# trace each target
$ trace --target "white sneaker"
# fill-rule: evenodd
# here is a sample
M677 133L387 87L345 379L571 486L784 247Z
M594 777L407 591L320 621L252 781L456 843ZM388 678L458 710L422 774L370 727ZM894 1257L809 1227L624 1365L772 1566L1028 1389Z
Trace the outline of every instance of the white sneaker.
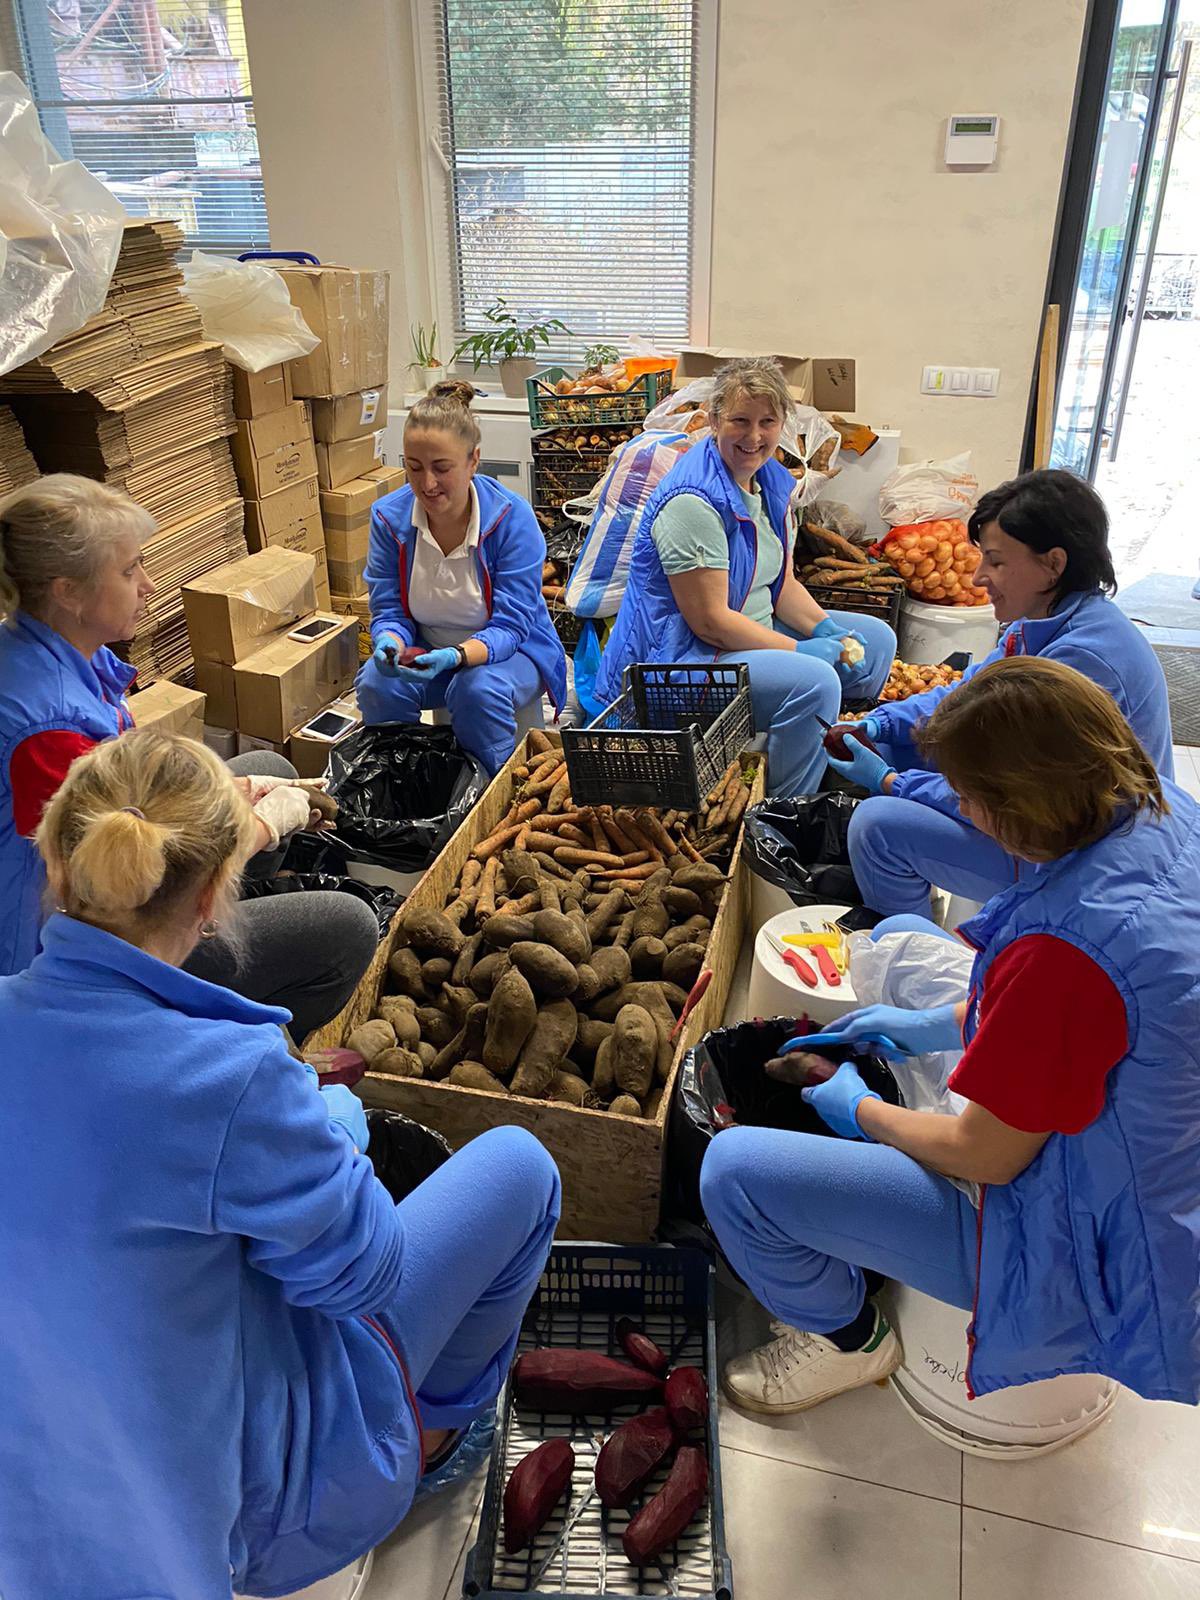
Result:
M756 1412L781 1415L803 1411L833 1396L873 1382L882 1383L900 1366L903 1354L899 1340L882 1312L876 1307L876 1327L867 1345L859 1351L843 1352L825 1336L796 1329L783 1322L771 1322L774 1339L731 1360L723 1371L723 1387L729 1399L740 1408Z

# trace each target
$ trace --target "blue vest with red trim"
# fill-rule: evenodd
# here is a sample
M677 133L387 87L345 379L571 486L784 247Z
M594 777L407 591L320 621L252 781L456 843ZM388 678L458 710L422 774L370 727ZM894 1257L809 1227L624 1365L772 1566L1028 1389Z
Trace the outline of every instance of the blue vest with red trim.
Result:
M975 1394L1067 1373L1102 1372L1145 1397L1193 1404L1200 1400L1200 809L1185 792L1164 781L1170 814L1159 820L1145 817L1036 872L1031 880L996 895L961 931L977 949L965 1037L974 1036L979 998L995 955L1021 937L1046 933L1074 944L1108 975L1124 1001L1128 1024L1128 1051L1108 1076L1101 1115L1077 1135L1052 1134L1035 1159L1011 1184L986 1188L981 1209L979 1281L968 1378ZM1036 1050L1037 1018L1030 1018L1030 1045Z
M701 445L687 452L650 495L635 541L625 593L596 678L596 696L607 704L621 694L623 669L632 663L712 660L718 652L694 634L679 611L653 538L653 523L662 507L677 495L690 494L705 500L721 517L729 543L728 605L740 612L751 590L757 565L758 529L711 436ZM780 462L769 460L756 477L769 520L783 547L785 563L771 589L772 602L776 602L785 577L788 544L788 507L796 482Z
M67 730L98 741L116 736L134 725L124 698L137 673L105 647L88 661L53 629L20 611L0 627L0 975L25 969L37 954L45 885L44 868L34 843L17 832L14 821L10 765L15 749L28 737L52 730Z

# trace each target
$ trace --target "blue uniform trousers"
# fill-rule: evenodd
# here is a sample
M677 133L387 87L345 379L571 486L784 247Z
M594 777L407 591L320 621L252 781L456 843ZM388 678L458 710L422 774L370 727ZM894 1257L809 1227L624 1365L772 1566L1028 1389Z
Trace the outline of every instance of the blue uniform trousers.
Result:
M519 651L506 660L439 674L428 683L383 676L370 657L361 667L355 684L358 703L365 724L418 721L423 710L447 709L450 715L452 728L461 745L481 762L490 777L512 756L516 744L516 710L542 694L543 686L536 665Z

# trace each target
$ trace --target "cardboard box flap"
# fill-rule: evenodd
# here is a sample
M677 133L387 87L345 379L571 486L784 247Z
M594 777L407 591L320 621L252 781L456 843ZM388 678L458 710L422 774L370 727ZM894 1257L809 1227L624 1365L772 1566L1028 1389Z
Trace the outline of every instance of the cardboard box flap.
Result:
M812 406L819 410L853 411L856 403L856 377L854 359L846 357L802 356L771 351L758 351L733 347L685 347L680 353L676 373L677 387L694 379L711 376L730 360L771 354L781 365L790 392L797 403Z

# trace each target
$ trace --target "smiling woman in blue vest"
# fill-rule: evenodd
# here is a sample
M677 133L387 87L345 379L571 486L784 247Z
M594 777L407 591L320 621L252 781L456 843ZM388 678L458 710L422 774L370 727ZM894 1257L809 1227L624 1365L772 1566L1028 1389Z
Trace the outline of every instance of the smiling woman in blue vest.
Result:
M636 662L745 662L749 667L756 728L768 733L769 785L773 795L815 792L825 771L820 718L835 722L844 696L874 701L886 679L897 649L894 632L878 618L824 612L793 573L794 514L789 507L796 481L775 458L783 427L795 406L777 361L764 357L732 361L718 372L709 405L712 435L687 453L663 479L648 502L633 548L627 588L597 675L596 696L607 704L621 693L623 669ZM856 661L844 660L847 639L854 640Z
M44 909L45 876L32 840L43 813L74 760L102 740L115 738L134 726L127 699L136 673L108 647L133 636L155 589L142 562L142 548L158 531L151 515L112 487L73 475L55 473L0 500L0 858L0 974L20 971L35 957ZM297 1043L343 1008L375 952L378 928L369 908L346 893L308 891L254 900L242 909L248 939L240 951L221 938L205 940L190 959L191 971L254 999L291 1010ZM231 762L258 818L258 848L251 872L266 877L276 868L281 838L310 824L309 797L289 783L296 770L272 752L257 752Z
M470 407L475 391L469 383L453 380L438 384L408 413L404 433L404 462L409 484L378 502L372 511L366 577L370 598L373 653L358 674L357 697L365 722L419 721L422 710L447 709L457 740L493 775L514 752L518 711L546 693L559 711L566 693L565 655L541 591L546 542L529 503L479 471L481 434ZM420 645L425 651L408 663L400 657Z
M760 1412L793 1412L892 1372L902 1357L896 1336L866 1293L864 1267L973 1313L967 1381L976 1395L1065 1373L1102 1373L1151 1400L1200 1401L1200 807L1157 772L1108 693L1061 662L1019 657L989 666L941 704L919 738L976 828L1031 865L1029 878L997 895L960 932L976 954L965 1001L925 1011L878 1005L848 1014L827 1030L844 1046L900 1056L964 1049L947 1085L967 1102L959 1115L907 1110L874 1096L850 1062L802 1094L839 1138L736 1127L713 1139L701 1175L707 1215L730 1262L779 1322L773 1341L732 1361L724 1380L735 1402ZM875 930L953 937L914 916L895 916ZM775 1069L786 1081L807 1082L800 1066Z
M500 1127L473 1141L396 1205L364 1155L369 1134L359 1101L343 1086L320 1090L315 1072L289 1056L279 1025L287 1016L192 976L181 965L209 926L237 918L236 881L255 842L257 820L225 766L200 743L143 730L100 744L73 765L37 834L58 905L31 968L0 981L7 1146L0 1172L1 1369L0 1594L39 1600L289 1594L348 1565L387 1534L407 1512L422 1474L495 1399L510 1362L524 1308L545 1263L559 1211L559 1177L546 1151L523 1129Z

